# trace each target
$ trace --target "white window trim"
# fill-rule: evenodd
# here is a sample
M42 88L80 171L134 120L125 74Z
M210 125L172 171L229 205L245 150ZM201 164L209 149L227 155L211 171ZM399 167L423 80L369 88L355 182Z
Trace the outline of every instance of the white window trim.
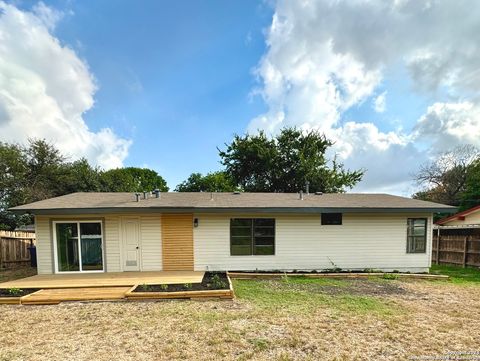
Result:
M103 221L98 219L94 220L80 220L71 219L73 220L52 221L52 228L54 248L54 259L55 273L64 274L92 273L104 273L105 271L104 234L103 225ZM64 224L66 223L76 223L78 228L78 235L77 239L79 252L79 271L59 271L58 262L57 239L57 233L56 224ZM102 262L102 270L82 270L82 260L80 238L80 223L100 223L101 231Z

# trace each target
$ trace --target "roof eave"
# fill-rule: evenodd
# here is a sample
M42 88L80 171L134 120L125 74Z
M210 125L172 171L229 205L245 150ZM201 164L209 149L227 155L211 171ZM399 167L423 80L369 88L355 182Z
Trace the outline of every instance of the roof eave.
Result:
M330 213L429 213L455 213L456 207L447 208L439 207L407 207L403 208L387 207L106 207L104 208L62 208L40 209L9 209L13 212L19 214L30 213L36 215L55 215L64 214L68 215L83 214L127 213L150 213L154 212L159 213L217 213L221 212L236 213L292 213L307 214Z

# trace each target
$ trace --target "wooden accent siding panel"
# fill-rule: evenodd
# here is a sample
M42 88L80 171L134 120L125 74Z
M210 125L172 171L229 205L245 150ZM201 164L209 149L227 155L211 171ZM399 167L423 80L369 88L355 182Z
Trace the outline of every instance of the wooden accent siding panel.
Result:
M193 270L194 266L193 241L193 214L162 214L162 241L163 263L163 270Z

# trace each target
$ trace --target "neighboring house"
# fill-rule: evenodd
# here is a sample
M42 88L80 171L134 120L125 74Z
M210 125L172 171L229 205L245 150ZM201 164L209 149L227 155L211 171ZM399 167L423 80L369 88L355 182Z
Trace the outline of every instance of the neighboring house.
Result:
M35 231L35 226L34 224L31 224L27 225L22 225L17 227L14 231L24 232L29 233L34 233Z
M436 222L437 225L446 226L461 226L476 225L480 226L480 205L475 207L474 207L445 218L441 219Z
M476 236L480 235L480 205L439 220L434 224L435 234L436 236L440 234L444 236Z
M35 215L38 269L39 274L70 272L106 272L172 270L320 270L337 268L352 270L375 269L419 272L427 271L431 263L432 229L432 213L437 212L453 212L455 207L384 194L220 193L144 193L143 197L130 193L76 193L12 208L15 212L30 212Z

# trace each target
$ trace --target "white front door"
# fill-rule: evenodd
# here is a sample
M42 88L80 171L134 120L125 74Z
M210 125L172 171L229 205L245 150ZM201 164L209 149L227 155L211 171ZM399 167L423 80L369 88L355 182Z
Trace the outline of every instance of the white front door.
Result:
M141 248L140 239L140 233L139 218L123 218L122 221L123 254L123 271L140 271L140 246Z

